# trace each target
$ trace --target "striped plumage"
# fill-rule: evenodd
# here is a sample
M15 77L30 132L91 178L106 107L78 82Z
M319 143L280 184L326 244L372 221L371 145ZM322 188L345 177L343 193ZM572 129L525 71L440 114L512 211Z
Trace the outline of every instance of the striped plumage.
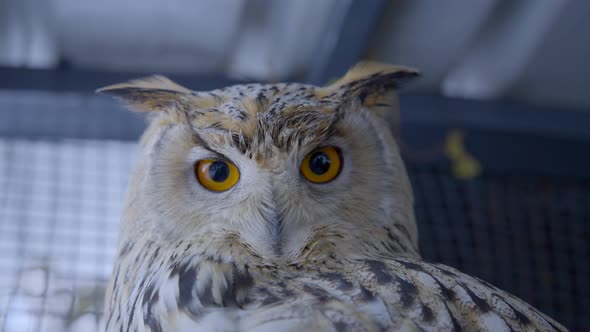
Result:
M110 330L169 331L193 331L198 328L204 331L264 331L386 331L409 330L458 331L462 330L521 331L556 331L565 329L524 302L483 281L466 275L445 265L427 263L418 258L389 258L323 262L309 268L298 266L276 267L248 265L221 261L213 258L196 260L201 250L193 249L191 243L179 243L173 254L162 251L153 243L123 252L116 270L114 288L109 305L111 315L107 323Z
M401 331L437 330L552 331L565 329L524 302L480 280L443 265L425 262L419 257L411 188L391 128L397 124L395 90L400 80L416 75L415 71L400 67L366 64L353 68L345 77L330 86L321 88L302 84L241 85L208 92L194 92L158 77L116 85L100 90L118 96L136 110L153 112L150 125L141 141L140 155L130 183L121 229L118 257L105 303L106 331ZM240 180L230 189L219 193L206 190L194 179L194 163L207 158L225 158L239 168ZM299 170L303 158L321 146L337 146L341 152L342 169L334 180L323 184L306 182Z

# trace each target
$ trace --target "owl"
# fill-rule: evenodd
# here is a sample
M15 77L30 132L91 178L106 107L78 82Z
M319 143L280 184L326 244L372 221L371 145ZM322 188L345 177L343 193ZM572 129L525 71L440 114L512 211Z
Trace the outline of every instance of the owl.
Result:
M322 87L293 83L237 85L207 92L192 91L158 75L107 87L97 90L117 97L134 110L149 113L149 125L141 139L137 162L131 177L121 224L116 262L105 301L105 326L107 331L460 331L565 331L564 327L519 299L487 283L444 265L426 262L420 257L411 186L392 129L397 126L397 86L418 74L414 69L375 63L361 63L332 85Z

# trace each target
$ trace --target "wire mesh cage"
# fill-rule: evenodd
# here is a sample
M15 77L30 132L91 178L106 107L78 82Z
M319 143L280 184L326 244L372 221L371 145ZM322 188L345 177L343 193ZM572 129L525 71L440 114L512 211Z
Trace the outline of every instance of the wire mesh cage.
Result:
M99 331L105 285L110 275L115 252L118 223L127 180L134 158L137 138L143 127L142 119L121 109L105 99L78 93L12 92L0 93L0 238L0 330L8 331ZM481 278L522 298L574 330L589 330L590 287L586 284L590 277L590 246L587 240L590 236L590 180L583 177L515 174L507 171L488 170L470 180L458 180L448 168L435 163L417 161L407 156L408 169L414 187L422 253L427 260L444 263Z
M587 239L590 235L590 181L583 179L513 175L502 173L486 175L470 181L458 180L448 173L422 166L412 166L410 171L416 197L416 210L419 223L421 251L426 259L447 264L487 281L522 298L547 314L558 319L572 330L588 330L590 326L588 319L590 301L590 288L587 283L590 278L590 269L587 263L590 258L590 246Z
M119 142L83 141L79 140L59 142L16 140L1 140L0 153L2 157L0 179L3 189L0 193L0 241L2 248L0 294L1 325L5 331L63 331L68 327L81 331L91 331L97 328L97 323L101 313L104 285L110 274L116 243L117 226L127 175L134 149L134 144Z
M110 104L78 94L35 92L3 91L0 95L0 246L0 331L98 331L105 285L111 273L116 243L118 223L128 175L130 171L135 151L135 143L126 139L137 136L142 127L142 121L126 112L117 112Z

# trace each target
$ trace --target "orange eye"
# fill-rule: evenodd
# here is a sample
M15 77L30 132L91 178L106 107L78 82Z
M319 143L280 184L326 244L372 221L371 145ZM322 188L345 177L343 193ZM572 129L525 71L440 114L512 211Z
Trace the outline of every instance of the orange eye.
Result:
M317 149L306 155L301 166L301 173L309 182L320 184L330 182L338 176L341 170L342 164L340 150L335 147L326 147Z
M207 189L218 192L226 191L233 187L239 179L240 175L236 166L232 163L228 161L218 160L207 160L199 160L195 165L195 174L200 184Z

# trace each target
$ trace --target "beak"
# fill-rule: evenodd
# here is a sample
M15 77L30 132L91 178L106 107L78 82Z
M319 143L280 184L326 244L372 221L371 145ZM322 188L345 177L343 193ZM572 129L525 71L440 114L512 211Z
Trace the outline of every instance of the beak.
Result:
M283 252L283 214L279 212L276 212L276 208L274 215L270 220L271 226L271 233L272 249L275 255L278 257L282 256Z

